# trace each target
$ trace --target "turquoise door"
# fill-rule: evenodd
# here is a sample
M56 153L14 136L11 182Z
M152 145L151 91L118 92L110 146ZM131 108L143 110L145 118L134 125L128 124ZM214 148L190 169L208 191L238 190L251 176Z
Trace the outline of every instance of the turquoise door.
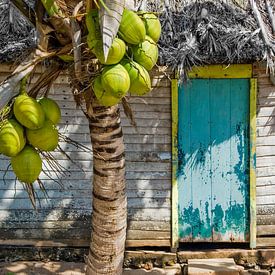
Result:
M178 175L179 215L179 233L180 241L187 242L244 242L249 241L249 79L194 79L187 84L179 87L179 108L178 153L179 162Z

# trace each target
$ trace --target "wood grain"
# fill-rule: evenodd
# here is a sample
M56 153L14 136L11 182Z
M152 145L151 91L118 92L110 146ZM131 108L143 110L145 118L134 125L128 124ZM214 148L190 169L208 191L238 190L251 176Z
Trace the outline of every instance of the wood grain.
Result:
M171 171L171 101L170 80L161 72L153 71L151 74L153 87L152 92L142 97L131 97L129 101L137 122L137 129L133 128L122 110L121 119L125 138L126 162L126 190L128 197L128 235L131 239L130 245L144 246L142 245L166 246L170 245ZM27 244L64 246L68 245L77 246L88 245L87 241L90 237L91 196L92 160L92 152L81 152L72 145L61 142L61 146L78 165L71 164L64 155L59 152L52 153L62 165L72 172L58 180L64 187L63 189L43 172L41 178L47 189L49 197L48 202L41 191L37 193L42 205L36 212L32 210L25 192L19 182L15 185L15 177L11 170L8 171L5 178L6 182L0 181L0 229L2 238L10 239L2 243L19 244ZM82 112L76 105L68 83L68 77L63 74L56 81L50 91L50 96L57 101L62 110L62 120L58 127L61 132L91 149L90 136L87 121ZM0 179L3 175L9 160L0 156ZM10 67L6 65L1 65L0 80L5 79L10 71ZM44 69L39 67L34 75L32 82L36 81ZM25 233L30 237L30 241L23 241L20 235ZM62 238L62 232L69 234L67 239ZM36 241L31 240L31 235L37 237ZM75 237L79 240L69 239ZM13 233L8 232L14 229Z
M275 231L274 227L275 219L274 220L275 212L275 137L275 88L272 84L269 77L266 73L264 66L258 64L253 67L253 75L258 78L257 118L257 145L256 150L257 160L257 167L256 172L257 178L256 183L257 187L256 191L257 197L257 247L264 247L275 246ZM260 236L269 236L267 239Z

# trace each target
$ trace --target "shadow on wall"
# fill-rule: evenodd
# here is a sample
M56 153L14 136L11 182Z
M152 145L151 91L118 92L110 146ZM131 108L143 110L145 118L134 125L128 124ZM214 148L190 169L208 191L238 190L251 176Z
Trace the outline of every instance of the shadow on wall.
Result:
M271 78L267 75L263 75L265 76L260 75L258 86L259 86L257 102L257 131L258 137L262 137L271 136L275 133L275 107L274 109L275 101L275 83L273 84L270 79Z
M157 82L158 88L155 87L151 93L141 97L130 97L129 101L134 112L135 119L137 124L137 129L131 126L122 110L121 113L126 153L126 171L128 206L128 219L127 242L128 246L170 246L171 206L171 107L170 82L166 77L157 75L153 77L153 84Z
M91 153L81 152L70 144L60 143L62 147L76 163L69 162L64 155L59 152L54 152L55 156L68 173L59 180L46 164L46 174L42 173L41 178L48 192L48 198L39 190L35 192L39 199L37 203L37 210L34 210L22 185L14 180L15 176L10 169L5 176L5 183L2 179L9 161L1 156L0 169L0 187L1 191L0 212L0 229L2 244L29 245L27 244L57 246L64 245L85 247L89 245L90 235L92 205L91 207L92 157ZM170 140L170 100L169 87L165 90L154 92L146 98L147 104L134 97L132 107L136 114L137 126L137 131L132 127L122 110L121 114L126 147L126 169L128 204L128 240L138 241L138 244L144 246L158 240L164 240L169 246L170 234L170 202L171 158L170 153L171 149ZM62 110L62 121L59 127L61 132L73 139L91 148L88 124L81 110L77 110L66 79L61 77L60 82L56 83L50 94L58 103ZM155 104L153 96L156 92L161 96ZM60 187L56 180L65 187ZM47 178L49 173L52 179Z
M58 246L63 243L70 245L83 246L88 246L90 237L91 194L92 162L92 154L79 151L79 149L69 144L61 142L60 145L74 161L75 163L70 162L61 152L54 152L54 156L64 168L64 174L59 179L46 162L43 163L45 172L41 174L41 179L48 193L48 198L46 198L44 193L38 189L38 184L34 183L38 199L37 204L37 210L34 210L30 202L27 194L20 183L15 181L15 176L10 169L5 176L5 181L2 180L4 173L9 161L1 156L0 175L1 179L0 184L1 193L0 210L0 229L2 244L8 243L17 245L26 244L38 244L43 245L44 240L46 245ZM61 78L60 83L55 84L53 91L52 96L58 103L62 109L62 120L59 126L61 132L89 147L91 147L88 129L88 124L84 116L81 111L76 109L68 84L64 84L65 78Z

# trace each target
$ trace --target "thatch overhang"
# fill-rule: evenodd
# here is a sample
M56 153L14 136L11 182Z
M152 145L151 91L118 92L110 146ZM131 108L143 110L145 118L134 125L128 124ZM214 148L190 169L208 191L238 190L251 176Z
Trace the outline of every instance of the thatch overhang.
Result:
M254 1L211 1L182 1L178 2L172 1L166 3L162 8L161 18L163 30L161 38L159 42L160 52L160 63L170 66L173 69L178 69L183 72L195 65L214 64L228 64L251 63L262 60L266 60L269 68L274 74L275 64L275 31L274 27L275 15L275 1L264 0ZM268 12L267 8L271 8L273 15L273 21ZM161 8L154 5L148 6L154 10ZM251 6L254 2L255 6Z
M11 3L9 0L0 0L0 63L12 61L21 56L26 54L33 49L36 45L36 33L33 27L20 13ZM34 1L28 1L30 8L33 8Z
M266 60L271 71L274 71L275 57L275 0L155 0L136 0L136 8L151 10L159 13L162 24L162 35L159 42L160 54L160 64L169 66L173 69L179 69L183 72L195 65L214 64L251 63L262 60ZM1 0L0 5L0 62L10 61L21 55L26 50L34 47L36 40L36 33L24 18L12 6L8 0ZM31 8L35 0L27 1Z

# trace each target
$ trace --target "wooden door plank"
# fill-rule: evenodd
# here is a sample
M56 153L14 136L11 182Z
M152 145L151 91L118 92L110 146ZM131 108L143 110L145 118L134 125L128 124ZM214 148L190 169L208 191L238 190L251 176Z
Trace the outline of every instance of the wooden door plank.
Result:
M249 181L248 162L249 164L248 145L249 141L248 136L249 102L249 80L231 80L231 168L230 172L231 176L231 190L230 194L231 198L230 205L226 214L228 222L231 228L232 241L248 241L249 237Z
M229 207L230 197L230 176L228 172L230 169L230 127L227 126L230 125L230 80L216 79L218 80L210 80L211 94L210 98L211 110L211 157L212 193L212 215L213 237L213 242L229 242L231 237L231 232L228 226L225 213Z
M211 218L211 178L210 174L211 166L211 157L209 144L210 142L210 127L209 84L209 80L204 80L200 79L192 82L192 94L190 102L191 110L190 121L191 119L191 144L190 148L192 157L191 156L192 190L192 207L188 209L193 225L192 230L193 241L206 241L204 242L212 241Z
M172 211L171 215L172 223L172 234L171 243L172 249L177 249L179 244L179 228L178 219L179 215L178 210L178 175L177 177L178 171L178 116L178 110L179 112L178 103L178 83L177 79L173 79L172 82L171 92L172 94Z
M250 248L256 248L256 236L257 232L256 223L257 218L256 215L256 128L257 106L257 79L251 79L250 82Z
M178 150L179 162L178 177L179 203L180 207L179 212L179 232L181 241L188 242L192 242L192 219L187 210L192 208L192 180L191 176L192 164L192 156L190 148L190 138L191 124L190 119L191 107L190 100L192 92L192 84L190 81L189 83L180 87L179 96L179 131L178 142L179 146Z

